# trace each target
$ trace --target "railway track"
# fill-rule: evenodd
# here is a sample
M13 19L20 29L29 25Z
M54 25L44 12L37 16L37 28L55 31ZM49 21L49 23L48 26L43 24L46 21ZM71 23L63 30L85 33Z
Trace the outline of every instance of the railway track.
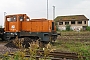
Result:
M50 52L47 57L45 58L47 60L48 58L49 60L78 60L79 58L82 58L85 59L85 57L82 57L82 56L80 57L78 55L77 53L72 53L72 52L59 52L59 51ZM44 51L40 50L37 51L37 56L33 56L33 58L36 58L36 60L40 60L40 58L44 58ZM28 57L29 59L30 55L25 55L24 57ZM11 54L9 54L10 56L15 55L11 53ZM42 53L43 55L42 56L39 53ZM38 53L38 52L40 52Z
M46 58L46 59L57 60L78 60L80 58L82 58L82 57L83 56L78 56L78 54L77 53L67 52L53 51L55 52L50 52ZM13 55L15 54L11 52L19 51L21 49L14 48L10 48L5 46L5 44L8 42L4 41L2 42L0 42L0 54L6 54L4 53L9 52L10 57L12 55ZM41 58L44 58L44 52L43 50L38 50L37 52L37 56L33 57L36 58L38 60ZM29 57L31 56L26 54L24 57ZM43 54L43 55L40 55L40 53ZM84 56L83 59L85 59L85 58Z
M65 52L57 51L53 51L55 52L51 52L47 55L50 57L54 57L50 59L55 60L53 59L57 60L61 60L59 59L64 60L69 60L67 59L71 60L69 59L74 60L78 60L78 58L80 58L77 53L69 52ZM84 57L80 56L84 59L86 58ZM39 51L43 53L45 52L41 51Z
M77 59L82 58L85 60L85 57L79 56L81 57L79 57L77 53L66 52L54 51L55 52L50 52L46 58L46 59L57 60L79 60ZM2 54L6 53L7 51L10 52L9 56L10 54L10 56L15 54L11 54L12 51L13 52L18 51L20 50L15 48L14 50L14 48L10 48L3 46L7 43L9 42L7 41L0 41L0 52L2 52ZM44 51L40 51L40 49L37 53L39 54L36 56L34 57L38 60L41 58L45 58L38 53L39 52L42 53L44 56ZM30 57L30 55L26 55L23 57Z

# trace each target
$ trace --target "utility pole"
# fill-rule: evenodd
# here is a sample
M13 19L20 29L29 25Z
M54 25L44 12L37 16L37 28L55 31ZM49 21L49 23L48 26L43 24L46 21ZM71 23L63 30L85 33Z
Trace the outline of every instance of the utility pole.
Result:
M47 21L48 19L48 0L47 1Z
M7 13L5 11L4 14L4 19Z
M5 17L7 13L5 11L4 13L4 28L5 26L5 20L6 18Z
M53 21L55 18L55 6L53 6Z

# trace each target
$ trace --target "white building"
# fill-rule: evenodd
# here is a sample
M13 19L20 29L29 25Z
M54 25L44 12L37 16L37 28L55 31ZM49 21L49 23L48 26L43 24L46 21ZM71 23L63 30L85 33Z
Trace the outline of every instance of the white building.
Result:
M88 25L88 20L90 19L88 19L83 15L73 15L69 16L57 16L55 19L56 22L59 29L62 30L66 30L66 25L70 25L72 30L81 30L81 29L85 30Z

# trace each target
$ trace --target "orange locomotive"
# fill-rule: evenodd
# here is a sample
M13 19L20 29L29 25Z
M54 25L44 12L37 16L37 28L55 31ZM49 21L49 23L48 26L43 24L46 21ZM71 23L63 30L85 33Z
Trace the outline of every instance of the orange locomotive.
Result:
M41 19L33 19L29 20L31 19L25 14L18 14L14 15L7 15L5 18L5 23L4 34L3 39L5 40L9 40L15 38L17 35L19 39L20 38L26 38L27 36L27 38L35 40L40 39L41 42L48 42L53 41L57 38L56 27L55 28L53 20Z

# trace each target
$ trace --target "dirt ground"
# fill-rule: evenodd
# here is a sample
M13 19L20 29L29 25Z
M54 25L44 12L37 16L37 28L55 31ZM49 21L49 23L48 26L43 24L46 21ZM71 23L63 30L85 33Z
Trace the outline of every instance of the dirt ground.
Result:
M0 54L5 54L7 52L11 53L19 50L19 49L7 47L5 45L8 43L0 43Z

